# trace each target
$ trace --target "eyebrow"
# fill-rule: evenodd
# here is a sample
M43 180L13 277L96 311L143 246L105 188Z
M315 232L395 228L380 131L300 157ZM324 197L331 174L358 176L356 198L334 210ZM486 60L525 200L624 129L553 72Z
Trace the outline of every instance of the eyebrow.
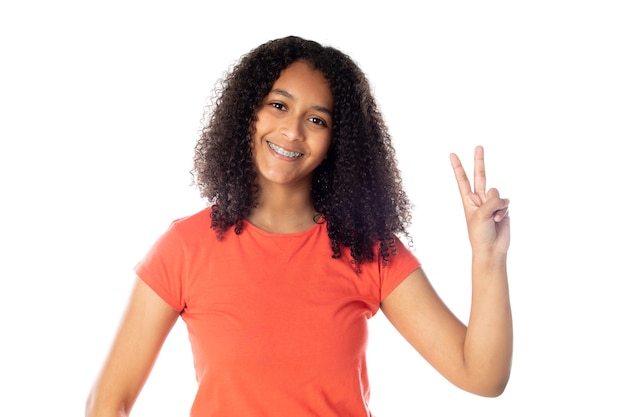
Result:
M270 93L274 93L288 98L292 100L295 100L295 98L292 94L285 90L281 89L274 89L270 91ZM315 110L326 114L332 118L332 111L328 108L323 106L315 105L311 107Z

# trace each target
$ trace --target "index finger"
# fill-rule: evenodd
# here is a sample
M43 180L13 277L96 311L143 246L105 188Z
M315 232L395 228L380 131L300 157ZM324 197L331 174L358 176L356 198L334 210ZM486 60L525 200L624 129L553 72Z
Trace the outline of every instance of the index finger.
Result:
M450 153L450 159L459 190L462 196L464 196L471 193L471 185L468 178L466 173L459 158L455 153Z

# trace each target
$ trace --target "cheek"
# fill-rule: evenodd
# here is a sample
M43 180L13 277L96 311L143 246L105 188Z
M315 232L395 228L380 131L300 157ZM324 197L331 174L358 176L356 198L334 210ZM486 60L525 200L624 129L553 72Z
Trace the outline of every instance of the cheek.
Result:
M265 112L264 110L259 110L256 115L256 120L253 125L256 133L255 134L255 138L259 132L262 132L267 129L271 119Z
M323 139L324 147L323 146L324 151L324 154L327 155L332 145L333 141L333 140L330 134Z
M253 126L253 133L250 140L250 145L253 151L261 142L264 135L265 130L263 122L259 120L259 121L255 122Z

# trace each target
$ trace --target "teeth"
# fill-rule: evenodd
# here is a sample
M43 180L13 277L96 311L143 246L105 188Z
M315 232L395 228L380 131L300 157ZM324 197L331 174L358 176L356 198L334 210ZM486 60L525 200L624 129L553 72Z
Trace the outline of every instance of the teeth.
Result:
M267 142L270 148L279 154L287 157L294 158L299 157L303 155L302 153L294 152L292 152L285 150L270 142Z

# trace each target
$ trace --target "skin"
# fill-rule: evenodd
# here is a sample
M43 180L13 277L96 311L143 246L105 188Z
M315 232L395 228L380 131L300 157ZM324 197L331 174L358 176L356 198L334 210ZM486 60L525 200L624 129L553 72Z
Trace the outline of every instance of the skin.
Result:
M135 286L131 294L128 306L108 356L87 400L85 416L98 417L108 416L123 417L128 416L138 396L150 373L162 346L168 334L178 318L180 313L172 308L141 280L137 278Z
M256 226L273 233L290 233L302 231L312 226L315 213L310 192L313 172L326 156L332 142L332 117L333 99L328 82L321 72L312 70L308 64L303 62L295 62L282 72L281 76L277 79L258 112L253 139L253 155L257 171L257 181L261 189L259 205L252 210L248 220ZM276 151L276 147L288 152L297 153L297 157L286 156Z
M474 166L474 190L459 159L454 153L450 158L463 204L472 251L472 298L469 322L467 327L453 315L435 292L422 268L413 272L383 301L381 308L389 320L416 350L436 369L453 384L471 393L491 397L501 395L506 385L510 374L513 341L511 312L506 265L507 253L510 241L510 231L508 211L509 199L502 199L496 189L486 190L486 180L483 148L479 146L475 149Z
M509 231L508 200L500 198L497 189L486 190L483 147L476 147L474 163L474 185L473 189L458 156L452 154L450 158L463 204L472 251L472 303L469 321L467 326L455 317L435 292L422 268L411 273L382 303L381 308L388 319L419 353L446 378L462 389L483 396L496 396L502 393L509 377L512 352L512 324L507 281L506 260L510 237ZM333 100L327 82L320 72L312 70L306 63L296 62L283 71L258 112L252 146L261 190L260 203L251 213L248 220L259 227L274 233L291 233L301 231L313 225L314 210L310 193L312 172L325 157L331 144L332 112ZM128 306L108 356L88 398L85 416L94 417L123 417L128 416L156 360L163 343L181 313L173 309L138 277ZM268 141L289 152L298 152L298 158L289 158L269 146Z

